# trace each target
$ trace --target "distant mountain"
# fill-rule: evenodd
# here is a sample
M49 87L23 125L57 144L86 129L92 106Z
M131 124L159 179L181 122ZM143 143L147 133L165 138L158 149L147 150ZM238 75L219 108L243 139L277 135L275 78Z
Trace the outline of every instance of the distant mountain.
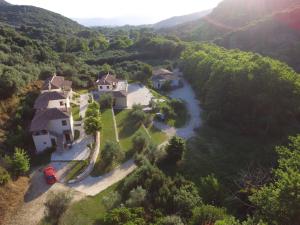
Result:
M0 0L0 21L16 27L27 26L36 28L41 29L45 29L56 32L62 33L66 33L81 30L83 27L76 22L61 15L44 9L32 6L27 6L13 5L9 4L2 0Z
M11 4L3 0L0 0L0 6L3 5L9 5Z
M152 25L154 29L159 29L172 27L189 22L199 19L209 14L213 10L205 10L207 11L203 11L190 14L181 16L177 16L161 21Z
M233 49L237 48L243 50L257 52L278 59L287 63L298 71L300 71L300 5L275 13L256 22L227 34L221 38L216 40L215 43L224 47Z
M300 0L224 0L208 15L198 20L182 24L178 26L167 29L162 30L161 32L176 35L185 40L192 41L192 40L201 41L209 41L240 28L265 17L275 12L283 10L300 2Z

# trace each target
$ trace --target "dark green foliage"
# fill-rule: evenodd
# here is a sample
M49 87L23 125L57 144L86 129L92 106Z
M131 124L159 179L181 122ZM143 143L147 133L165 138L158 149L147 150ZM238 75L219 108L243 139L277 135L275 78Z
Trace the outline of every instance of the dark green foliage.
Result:
M141 105L133 105L132 109L129 114L129 118L135 125L139 126L143 124L146 126L147 126L151 123L152 119L151 115L144 112Z
M0 185L4 185L5 184L10 180L10 176L7 170L4 168L0 166Z
M108 93L106 94L101 94L99 98L99 101L100 107L102 110L110 108L113 106L113 98L112 94Z
M29 157L27 153L22 149L18 148L15 148L15 150L14 154L11 159L11 168L13 172L16 176L25 175L29 171L30 167Z
M181 138L174 136L169 142L169 143L166 148L166 153L167 153L166 157L164 161L170 164L175 164L179 161L182 160L184 152L186 151L186 148L185 141Z
M109 165L113 163L115 161L120 161L122 160L124 156L118 143L107 141L109 142L106 142L103 149L101 153L101 156L105 164Z
M97 102L93 102L89 104L85 114L84 125L84 127L86 134L91 135L96 133L96 132L101 130L102 126L100 109L99 105Z
M119 208L113 209L113 210L106 214L105 215L102 223L100 224L107 225L122 225L126 224L131 225L145 225L147 224L145 220L145 213L143 208L131 208L121 207Z
M289 225L294 225L299 223L300 219L300 145L300 136L290 138L290 143L286 148L285 146L277 147L276 150L279 156L278 163L278 167L274 171L274 181L258 190L250 198L251 202L256 206L258 215L266 221L267 221L271 224L278 225L284 224Z
M199 207L198 207L193 210L193 215L190 222L190 225L199 225L210 224L214 224L216 221L225 219L225 218L229 217L227 214L225 209L219 208L209 205L203 205Z
M133 149L136 151L140 152L144 150L148 145L149 143L148 139L149 139L143 132L139 132L136 134L135 135L132 140L133 144Z
M145 165L137 170L125 180L122 190L123 195L126 200L128 197L128 193L139 186L146 190L147 192L145 200L145 207L150 207L156 209L160 209L162 212L170 214L178 214L184 218L188 218L191 214L193 208L201 203L201 199L198 194L197 190L194 184L186 180L181 177L177 177L173 180L166 176L156 167L149 165Z
M179 216L173 215L171 216L167 216L159 220L155 225L184 225L184 224Z
M227 123L237 127L242 133L251 134L284 134L287 128L298 123L299 107L300 98L299 75L286 65L277 61L254 54L241 52L237 50L231 51L226 50L213 45L203 44L193 49L187 50L182 56L184 72L196 91L207 114L207 119L209 123L215 126L220 126Z
M220 205L223 203L224 199L224 191L221 185L216 177L212 174L201 178L199 186L199 191L200 195L205 203L208 204L216 205Z

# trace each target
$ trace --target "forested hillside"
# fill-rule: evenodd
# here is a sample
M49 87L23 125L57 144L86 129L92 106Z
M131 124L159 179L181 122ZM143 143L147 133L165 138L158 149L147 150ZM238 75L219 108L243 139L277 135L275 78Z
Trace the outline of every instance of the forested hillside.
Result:
M212 41L217 38L227 33L235 30L245 26L257 20L263 19L265 17L275 12L281 11L300 3L298 0L224 0L207 16L199 20L183 24L173 28L162 30L162 33L172 34L176 35L181 38L188 41Z
M299 25L300 19L300 7L294 7L284 11L274 14L240 29L236 30L215 41L219 45L229 48L237 48L243 50L257 52L283 61L287 63L298 71L300 70L299 64L300 36L300 29Z

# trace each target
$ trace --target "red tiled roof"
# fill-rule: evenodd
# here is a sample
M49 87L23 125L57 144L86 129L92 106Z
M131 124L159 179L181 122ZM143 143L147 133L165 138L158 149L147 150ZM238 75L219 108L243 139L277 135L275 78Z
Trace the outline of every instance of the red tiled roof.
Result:
M115 75L108 74L103 76L102 75L101 79L97 80L96 83L96 84L101 85L112 85L113 83L117 83L119 81L116 77Z
M45 81L42 89L45 90L57 89L61 88L65 90L70 90L72 85L72 81L65 80L65 78L61 76L59 76L53 75L53 76L49 78Z

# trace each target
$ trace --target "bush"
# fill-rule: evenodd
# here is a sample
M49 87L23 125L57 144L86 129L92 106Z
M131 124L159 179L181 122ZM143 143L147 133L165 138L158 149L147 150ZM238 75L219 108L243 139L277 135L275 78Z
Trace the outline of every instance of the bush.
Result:
M102 151L101 155L103 160L107 165L111 164L115 161L120 161L124 156L118 143L110 141L107 141L104 146L104 148Z
M142 206L142 205L144 202L146 197L147 191L140 186L138 186L138 187L130 191L129 196L131 197L126 201L126 205L128 205L130 207L135 207Z
M133 149L136 151L141 152L147 147L148 143L148 138L144 133L140 132L136 133L132 140L133 142Z
M112 94L108 93L106 94L101 94L99 100L99 102L101 109L105 109L112 108L113 104L113 98Z
M226 219L228 216L225 209L221 208L219 208L209 205L202 205L204 206L196 207L193 211L193 215L191 219L190 225L209 224L213 224L217 221Z
M157 224L155 225L184 225L184 224L179 216L173 215L169 216L167 216L159 220Z
M184 152L185 152L186 148L185 141L181 138L174 136L169 142L168 146L166 148L167 157L166 155L167 162L174 163L178 162L178 161L182 160Z
M5 184L10 180L10 176L7 170L4 168L0 166L0 185L4 185Z
M17 176L24 175L28 172L30 168L29 157L28 155L23 149L19 148L15 148L15 151L13 157L11 161L12 165L12 169Z
M45 204L46 210L46 219L54 224L57 224L61 215L65 212L68 206L71 201L72 197L69 193L63 192L59 192L57 193L50 193L47 200Z

